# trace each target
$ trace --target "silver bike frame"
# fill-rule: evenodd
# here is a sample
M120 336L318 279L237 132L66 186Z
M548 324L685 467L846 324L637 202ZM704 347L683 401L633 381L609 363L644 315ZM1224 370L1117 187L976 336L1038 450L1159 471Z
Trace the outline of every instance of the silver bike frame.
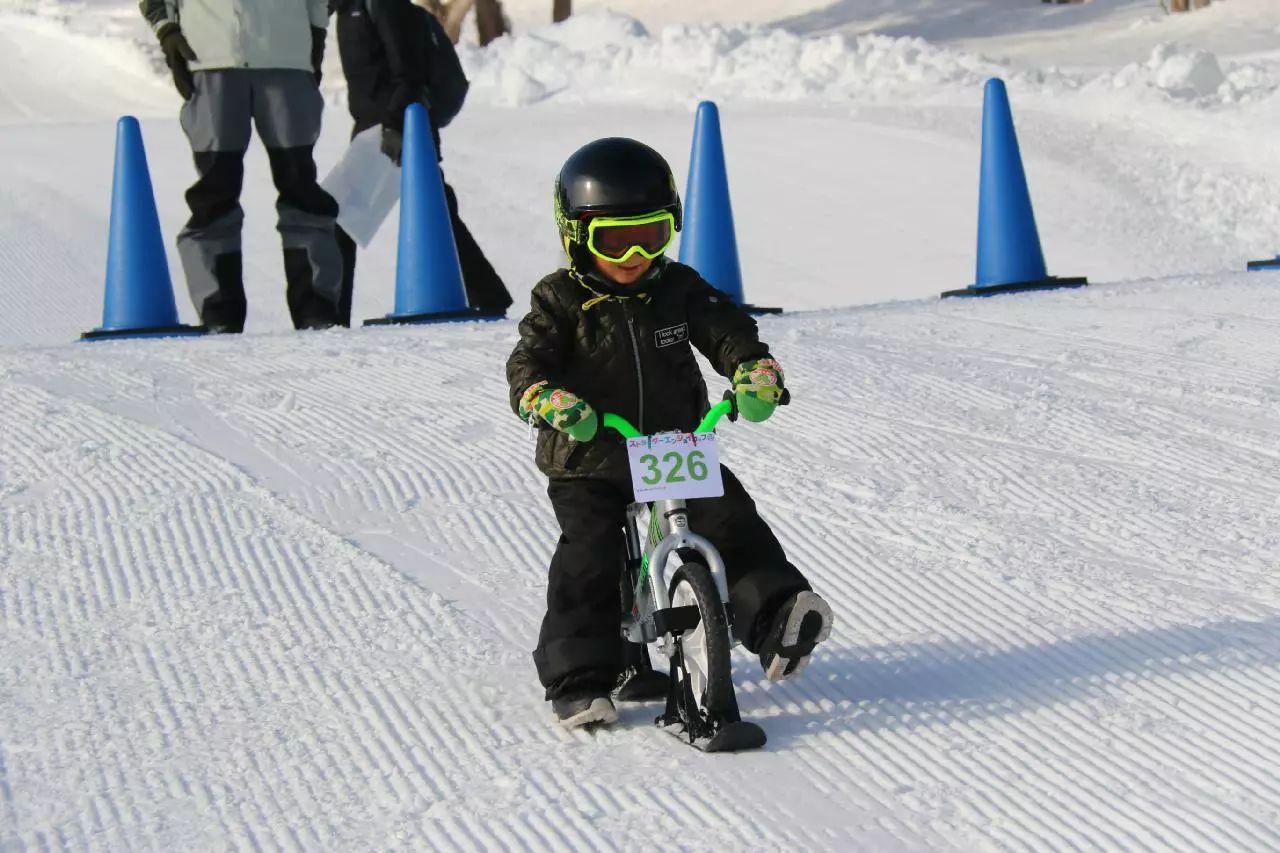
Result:
M640 527L640 517L648 504L641 502L631 504L626 512L628 559L639 559L646 567L644 589L634 589L634 614L624 622L624 634L630 642L647 643L659 640L653 614L671 607L668 578L668 565L671 557L679 550L688 549L700 554L711 573L722 601L727 607L729 600L726 571L722 558L711 542L689 528L686 501L681 499L655 501L651 505L651 526L655 519L662 536L656 543L650 542ZM730 638L732 645L738 645L735 629ZM664 636L660 647L666 653L667 640Z

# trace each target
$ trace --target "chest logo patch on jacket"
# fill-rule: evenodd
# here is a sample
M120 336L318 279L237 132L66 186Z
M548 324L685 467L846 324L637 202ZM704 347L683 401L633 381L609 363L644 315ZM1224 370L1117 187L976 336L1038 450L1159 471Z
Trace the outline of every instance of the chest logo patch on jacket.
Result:
M678 325L657 330L654 334L656 346L660 348L675 345L687 341L688 337L688 330L687 323L683 323Z

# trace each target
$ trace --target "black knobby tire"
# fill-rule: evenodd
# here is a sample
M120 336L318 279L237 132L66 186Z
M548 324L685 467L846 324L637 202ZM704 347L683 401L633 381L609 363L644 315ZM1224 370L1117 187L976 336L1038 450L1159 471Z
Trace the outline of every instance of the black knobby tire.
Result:
M686 562L676 570L670 583L669 593L674 607L686 597L691 597L698 610L700 618L698 627L677 635L683 666L688 677L695 677L690 670L694 668L705 676L706 685L704 695L692 696L707 714L717 718L728 712L736 711L736 700L732 683L729 633L726 613L710 570L701 562ZM697 640L700 635L703 641L694 645L686 645L686 641Z

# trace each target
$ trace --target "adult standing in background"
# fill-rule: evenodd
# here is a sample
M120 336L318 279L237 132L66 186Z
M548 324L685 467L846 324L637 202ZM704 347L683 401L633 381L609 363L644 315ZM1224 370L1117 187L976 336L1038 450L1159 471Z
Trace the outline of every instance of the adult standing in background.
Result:
M244 174L243 162L254 124L267 151L278 196L277 209L289 308L295 328L324 328L340 323L339 306L342 296L342 258L335 230L336 202L318 185L313 150L320 131L323 100L318 87L329 15L328 0L141 0L140 9L156 34L182 99L181 124L191 144L199 179L185 194L192 215L176 241L192 299L203 323L215 332L242 332L247 309L242 272L241 233L244 215L239 200Z
M447 125L461 108L468 86L453 45L436 17L408 0L334 0L339 51L348 85L348 105L355 123L352 136L381 125L381 149L396 165L400 165L405 109L416 102L426 106L438 155L440 151L439 129ZM442 182L469 306L489 314L502 314L513 302L508 290L461 219L456 194L448 182ZM339 229L344 256L348 292L354 275L356 244Z

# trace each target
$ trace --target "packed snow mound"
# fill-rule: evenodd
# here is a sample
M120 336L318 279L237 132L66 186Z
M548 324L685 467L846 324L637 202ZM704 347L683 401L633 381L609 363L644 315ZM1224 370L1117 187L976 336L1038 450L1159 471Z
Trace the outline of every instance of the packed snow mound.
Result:
M1197 96L1206 96L1215 93L1226 82L1226 78L1217 59L1213 54L1203 50L1179 51L1175 47L1163 46L1154 51L1148 66L1155 66L1155 84L1170 93Z
M835 33L810 37L768 25L676 24L651 32L639 20L611 11L576 15L567 22L499 40L485 49L463 45L462 52L476 98L493 105L522 106L553 99L568 103L631 102L683 104L702 99L891 104L904 100L935 100L945 93L978 88L989 77L1002 77L1015 89L1053 96L1127 90L1136 98L1186 106L1208 106L1258 101L1273 96L1280 87L1280 69L1274 61L1228 61L1209 51L1173 41L1156 46L1144 61L1102 71L1068 71L1056 68L1024 68L976 53L935 44L917 37Z
M466 45L462 49L475 94L493 104L522 105L553 97L583 102L636 98L680 102L707 97L729 97L773 100L836 99L881 100L948 84L971 85L1008 69L976 55L936 46L917 38L891 38L877 35L804 37L781 29L751 24L730 26L713 23L672 25L652 34L636 19L609 11L575 16L567 22L501 40L482 50Z
M1194 102L1203 105L1255 102L1274 96L1280 88L1280 74L1275 64L1253 62L1225 63L1214 53L1184 44L1171 42L1156 46L1145 62L1129 64L1113 74L1103 74L1097 81L1117 89L1142 88L1161 91L1174 101Z

